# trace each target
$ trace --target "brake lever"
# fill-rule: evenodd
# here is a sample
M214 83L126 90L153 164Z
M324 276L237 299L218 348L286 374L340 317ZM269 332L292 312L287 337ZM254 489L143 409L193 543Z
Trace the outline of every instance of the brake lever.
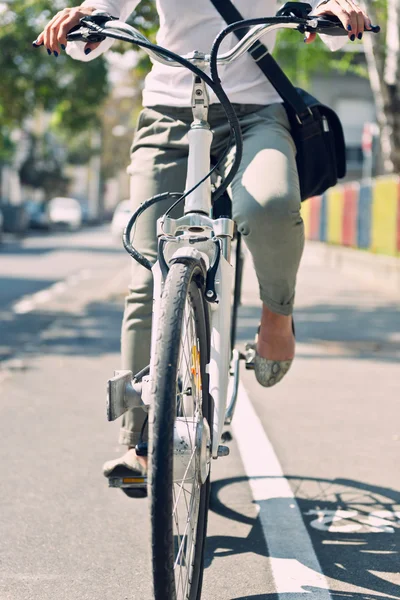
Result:
M102 32L105 22L119 19L104 11L99 10L95 10L92 15L83 17L80 19L80 23L69 31L67 35L67 41L81 41L93 43L103 42L107 38Z
M330 36L348 36L348 32L342 24L339 18L333 15L325 16L313 16L311 15L307 18L314 21L317 21L317 26L309 25L301 25L297 28L302 33L306 32L315 33L326 34ZM371 29L364 29L365 32L379 33L381 29L380 26L371 26Z

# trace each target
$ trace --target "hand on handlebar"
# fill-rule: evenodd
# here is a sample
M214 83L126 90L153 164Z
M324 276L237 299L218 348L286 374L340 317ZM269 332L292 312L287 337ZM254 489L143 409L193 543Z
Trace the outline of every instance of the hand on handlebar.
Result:
M90 16L96 9L94 7L78 6L80 7L67 8L57 13L33 43L34 47L46 46L49 56L53 53L57 57L60 52L60 48L65 50L67 43L67 33L73 28L80 25L80 19L86 16ZM88 54L97 47L100 43L86 43L84 50L85 54Z
M313 16L337 16L348 33L349 40L355 41L357 37L361 41L364 30L371 30L371 21L366 13L360 7L357 3L351 0L328 0L316 8L312 13ZM314 41L316 37L316 33L306 33L305 42L310 43Z

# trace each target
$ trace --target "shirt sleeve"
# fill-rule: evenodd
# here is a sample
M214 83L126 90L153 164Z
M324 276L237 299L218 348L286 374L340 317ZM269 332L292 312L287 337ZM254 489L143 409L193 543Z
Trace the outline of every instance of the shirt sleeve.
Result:
M93 7L99 10L105 11L112 16L117 17L121 20L126 21L129 16L140 2L140 0L86 0L80 5ZM85 55L84 50L85 42L68 42L66 51L72 58L86 62L93 60L109 49L115 41L111 39L106 39L94 50L90 54Z
M321 39L325 44L331 51L335 51L340 49L345 46L348 41L347 36L338 36L320 35ZM313 10L317 8L322 2L322 0L308 0L309 4L312 6Z

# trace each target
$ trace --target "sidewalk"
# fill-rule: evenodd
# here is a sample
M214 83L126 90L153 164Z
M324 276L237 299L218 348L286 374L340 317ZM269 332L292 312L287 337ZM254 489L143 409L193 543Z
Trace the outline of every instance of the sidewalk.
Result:
M322 264L338 269L341 273L360 280L369 285L376 285L400 298L400 258L373 254L368 251L337 246L315 241L306 241L311 252L314 252Z

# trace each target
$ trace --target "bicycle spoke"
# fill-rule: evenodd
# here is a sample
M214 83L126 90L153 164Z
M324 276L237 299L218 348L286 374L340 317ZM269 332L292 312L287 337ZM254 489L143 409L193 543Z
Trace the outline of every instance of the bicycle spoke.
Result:
M196 377L198 377L198 354L198 341L196 333L196 323L189 297L184 308L178 366L177 389L177 398L179 402L179 409L180 421L184 423L190 452L181 481L174 484L173 521L178 544L178 548L175 554L174 569L176 573L176 587L178 599L182 593L182 600L186 599L190 585L190 579L196 539L196 532L200 492L200 487L193 476L187 479L189 471L193 468L193 463L196 457L197 446L193 436L194 425L201 416L201 394L196 384ZM180 390L178 385L179 380Z
M195 456L195 450L193 451L188 464L186 468L186 470L183 477L182 476L182 481L184 481L192 461ZM173 512L175 512L176 508L177 508L177 504L180 498L181 491L183 486L182 487L180 486L181 488L176 501ZM176 483L176 485L179 485L179 483Z

